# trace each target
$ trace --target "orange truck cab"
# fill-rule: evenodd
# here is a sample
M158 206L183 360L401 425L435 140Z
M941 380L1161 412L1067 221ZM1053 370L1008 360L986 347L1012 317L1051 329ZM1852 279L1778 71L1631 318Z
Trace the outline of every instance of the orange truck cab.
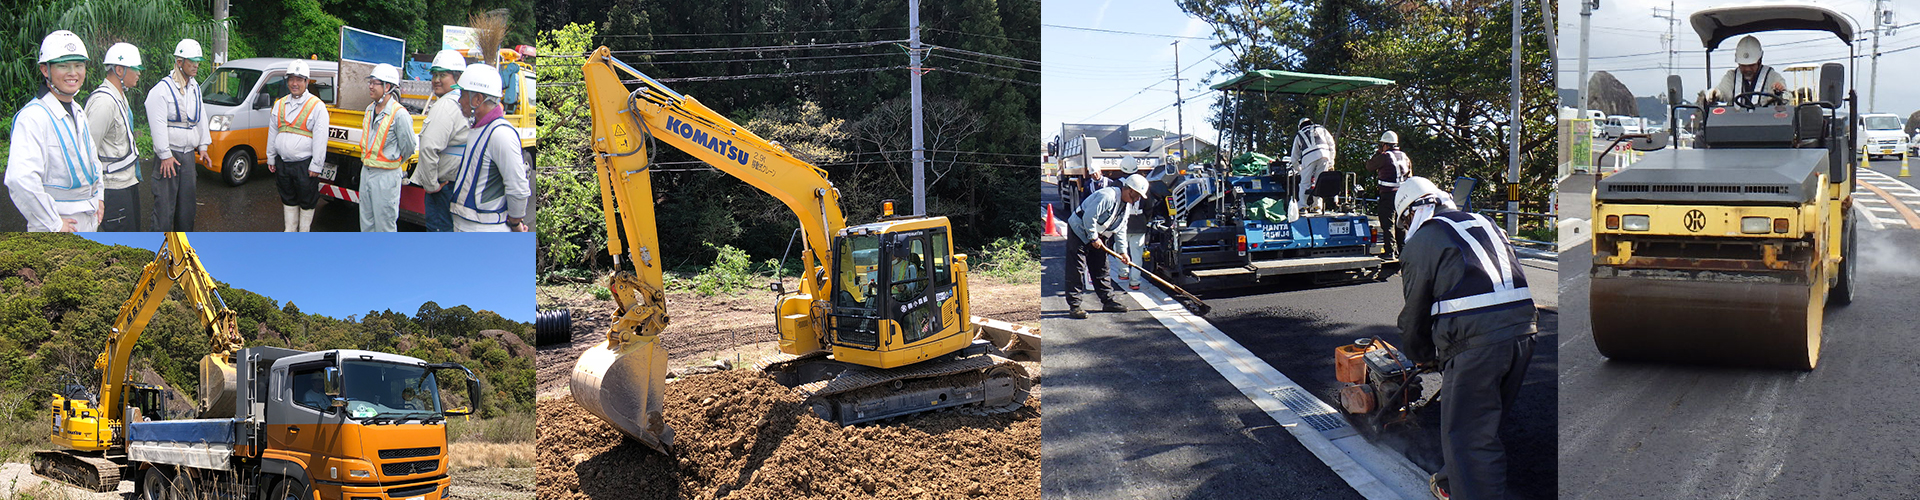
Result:
M469 370L457 364L430 364L413 357L359 350L302 351L257 346L239 351L234 418L130 422L126 438L127 469L140 497L163 491L166 498L198 498L214 492L244 492L243 497L360 500L435 500L446 497L449 483L446 416L467 414L478 402L478 383ZM458 387L459 378L465 378L466 396L439 391L442 386ZM445 408L453 399L464 404L461 408ZM435 374L453 375L444 380Z

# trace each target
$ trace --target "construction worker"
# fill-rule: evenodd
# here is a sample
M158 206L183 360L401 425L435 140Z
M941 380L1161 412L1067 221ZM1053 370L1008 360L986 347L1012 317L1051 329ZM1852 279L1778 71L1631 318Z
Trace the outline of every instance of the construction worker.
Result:
M518 132L505 118L500 99L503 91L498 70L483 64L467 66L460 79L461 95L458 102L464 115L472 119L467 151L462 159L453 192L455 203L452 207L455 230L465 232L528 231L525 223L531 191L527 167L522 157L521 142Z
M105 169L104 179L105 187L103 209L99 230L119 232L140 231L138 194L139 158L129 102L124 93L139 82L143 68L137 46L122 42L109 47L102 62L104 75L102 83L88 96L86 112L99 159Z
M1115 236L1115 252L1137 261L1141 258L1140 250L1144 243L1146 227L1146 217L1141 216L1141 211L1138 203L1130 203L1126 213L1122 214L1123 221L1120 225L1120 233ZM1121 182L1127 177L1140 173L1139 158L1132 156L1122 157L1115 179L1116 182ZM1122 264L1116 271L1118 280L1125 282L1129 290L1139 290L1139 283L1132 279L1132 266Z
M1289 220L1297 218L1299 210L1318 211L1322 203L1318 198L1309 195L1320 173L1327 171L1333 166L1336 154L1334 138L1326 128L1315 123L1309 118L1303 118L1298 122L1299 128L1294 139L1290 155L1292 166L1300 176L1289 209Z
M1142 175L1134 174L1123 179L1118 186L1111 186L1092 193L1068 219L1069 235L1065 294L1072 318L1083 319L1088 316L1080 304L1085 286L1079 278L1084 271L1092 278L1094 291L1106 312L1124 312L1128 309L1112 297L1113 288L1107 260L1108 240L1124 229L1127 214L1131 207L1143 198L1148 189L1148 182ZM1122 265L1131 264L1131 259L1122 254Z
M454 231L450 207L453 203L452 190L448 188L457 178L470 130L469 122L460 109L458 81L466 67L466 60L457 50L440 50L434 58L431 68L434 98L429 105L425 122L419 136L419 162L409 180L426 191L424 212L426 225L430 231L443 232Z
M1401 257L1405 304L1399 318L1406 354L1421 367L1439 367L1444 375L1440 391L1443 470L1429 480L1437 498L1501 499L1506 487L1506 453L1498 432L1501 420L1512 407L1525 376L1535 344L1535 305L1507 235L1488 217L1458 210L1448 195L1423 177L1412 177L1400 184L1394 201L1399 224L1408 233Z
M382 63L374 68L366 79L368 92L373 102L368 105L362 125L361 157L362 165L359 188L360 228L363 232L397 232L401 184L405 181L405 164L417 149L410 113L399 103L399 71L393 65Z
M1735 56L1736 67L1727 71L1717 85L1708 92L1707 99L1714 102L1727 102L1741 94L1754 92L1778 94L1783 94L1787 90L1783 76L1771 67L1763 64L1763 49L1758 39L1751 34L1742 38L1736 45Z
M200 44L194 39L183 39L177 43L174 53L172 71L151 89L144 104L154 149L160 160L153 188L156 197L154 231L193 231L196 212L196 159L211 164L207 152L211 142L201 92L196 77L203 54Z
M89 58L84 42L71 31L57 30L43 38L38 57L38 66L48 93L28 102L13 118L4 181L11 199L26 220L28 231L45 232L95 231L99 223L104 193L101 179L105 171L98 158L97 150L83 106L74 100L84 81Z
M1367 161L1366 168L1376 174L1377 186L1376 214L1379 220L1379 229L1388 231L1388 238L1382 238L1386 255L1394 255L1399 242L1404 239L1401 228L1395 224L1394 200L1399 184L1412 176L1410 158L1398 148L1397 132L1387 131L1381 134L1375 155Z
M289 94L275 101L273 105L274 124L268 128L268 143L266 159L269 170L274 173L283 208L283 231L288 232L309 232L318 198L317 178L323 170L328 140L326 133L330 116L325 102L307 92L312 76L310 64L303 60L293 60L288 66L285 79Z

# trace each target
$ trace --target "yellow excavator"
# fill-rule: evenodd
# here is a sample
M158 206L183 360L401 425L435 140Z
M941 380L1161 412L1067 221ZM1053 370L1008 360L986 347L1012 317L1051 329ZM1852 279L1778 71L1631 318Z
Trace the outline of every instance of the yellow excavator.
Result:
M113 323L106 349L97 357L94 368L102 373L96 403L80 394L55 394L52 399L53 432L51 442L62 449L35 451L31 466L36 473L100 491L110 491L120 481L121 463L106 454L123 449L127 422L138 421L126 415L128 401L145 401L145 411L156 411L160 387L132 383L127 376L133 348L159 306L177 285L211 337L212 353L200 359L201 383L197 402L201 418L230 417L234 411L235 355L244 344L237 327L237 315L215 294L216 283L208 274L183 233L166 233L163 246L146 266L130 297L122 306Z
M632 268L614 274L607 284L617 303L616 319L603 342L581 355L570 378L570 391L580 406L641 442L661 452L671 452L673 432L662 417L668 356L657 339L668 320L649 168L658 142L676 148L779 199L799 218L805 246L797 291L775 284L780 354L760 366L775 380L807 397L812 410L824 419L847 425L963 405L988 411L1015 408L1024 402L1032 384L1025 370L992 339L1025 338L1024 345L1037 350L1038 339L1007 324L970 316L965 255L953 254L950 223L946 217L893 216L889 202L880 220L848 228L840 204L840 194L823 170L616 59L603 46L590 54L583 68L593 123L592 142L605 219L609 254ZM629 92L620 75L629 74L641 85Z

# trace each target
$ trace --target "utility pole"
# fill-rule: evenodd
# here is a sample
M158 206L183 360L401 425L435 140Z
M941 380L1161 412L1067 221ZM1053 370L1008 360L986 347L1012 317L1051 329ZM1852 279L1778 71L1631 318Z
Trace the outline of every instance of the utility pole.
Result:
M923 125L922 58L922 48L919 23L919 0L909 0L910 56L911 130L913 209L914 215L926 216L925 163L925 152L923 146Z
M1179 47L1179 39L1173 42L1174 48L1175 74L1173 80L1175 85L1176 101L1175 105L1176 109L1176 123L1177 129L1175 138L1183 144L1180 148L1183 159L1187 154L1184 148L1184 124L1183 101L1181 89L1181 84L1183 80L1180 76Z
M1661 38L1668 55L1666 66L1668 75L1675 74L1674 63L1677 41L1676 34L1678 18L1675 7L1675 2L1670 0L1670 5L1668 9L1654 8L1652 17L1668 21L1669 31Z
M214 39L214 54L213 61L216 66L225 63L228 51L228 40L229 4L228 0L215 0L213 8L213 18L219 23Z
M1510 103L1507 186L1506 223L1508 235L1518 234L1518 221L1519 203L1517 195L1520 178L1520 155L1519 144L1522 121L1521 100L1521 74L1524 26L1522 14L1524 3L1516 1L1509 4L1512 8L1511 31L1510 79L1511 89Z
M1869 89L1869 100L1868 111L1879 111L1876 106L1877 84L1877 72L1880 55L1880 44L1883 27L1888 24L1890 12L1884 8L1885 0L1874 0L1874 11L1872 23L1874 31Z
M1578 60L1578 106L1579 114L1578 119L1586 119L1587 115L1589 97L1588 92L1589 88L1588 59L1591 19L1593 11L1597 9L1599 0L1579 0L1581 4L1581 15L1580 38Z

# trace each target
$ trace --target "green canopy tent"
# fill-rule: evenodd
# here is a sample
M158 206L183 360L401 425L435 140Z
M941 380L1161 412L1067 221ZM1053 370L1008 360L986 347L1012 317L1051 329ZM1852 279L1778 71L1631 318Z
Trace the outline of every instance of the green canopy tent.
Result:
M1396 81L1371 77L1331 75L1275 70L1255 70L1210 87L1215 90L1219 90L1230 99L1239 94L1250 92L1261 93L1263 98L1274 94L1322 97L1334 96L1376 87L1394 86ZM1222 136L1217 142L1225 148L1228 144ZM1345 116L1347 102L1342 102L1342 115ZM1245 144L1250 150L1252 144ZM1245 143L1251 139L1242 139Z

